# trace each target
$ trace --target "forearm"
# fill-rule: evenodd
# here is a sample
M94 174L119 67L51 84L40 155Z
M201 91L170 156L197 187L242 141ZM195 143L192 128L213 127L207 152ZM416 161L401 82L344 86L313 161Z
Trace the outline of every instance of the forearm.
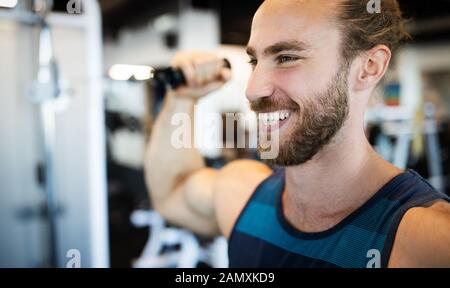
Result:
M146 181L150 191L150 195L153 201L157 201L165 199L176 186L183 182L186 177L196 171L205 167L204 161L198 150L194 148L194 140L193 125L195 100L190 98L180 98L175 96L172 91L166 95L162 110L157 118L150 137L146 152L145 161L145 173ZM183 135L191 139L190 148L178 148L172 143L174 132L181 127L172 124L172 118L177 115L185 115L189 117L190 121L189 130L190 135Z

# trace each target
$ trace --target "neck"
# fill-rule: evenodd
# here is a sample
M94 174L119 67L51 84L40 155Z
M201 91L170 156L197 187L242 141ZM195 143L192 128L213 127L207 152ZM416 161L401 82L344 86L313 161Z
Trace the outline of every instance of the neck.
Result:
M283 211L288 220L300 230L307 232L318 232L331 228L361 206L368 200L387 182L402 171L380 158L369 144L362 129L356 133L350 133L353 128L344 126L336 136L333 142L328 145L310 161L301 165L286 168L286 190L283 196Z

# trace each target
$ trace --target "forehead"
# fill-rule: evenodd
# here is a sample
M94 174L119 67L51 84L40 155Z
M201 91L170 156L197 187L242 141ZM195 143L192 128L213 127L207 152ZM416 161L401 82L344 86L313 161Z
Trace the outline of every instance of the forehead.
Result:
M312 47L319 46L338 33L335 22L338 1L320 0L266 0L256 13L253 19L249 46L259 49L277 42L284 41L287 39L294 39L304 43Z

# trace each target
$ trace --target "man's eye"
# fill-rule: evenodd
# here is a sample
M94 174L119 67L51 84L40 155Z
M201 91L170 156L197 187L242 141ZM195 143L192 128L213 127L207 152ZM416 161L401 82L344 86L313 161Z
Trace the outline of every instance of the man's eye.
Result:
M257 60L255 59L251 59L247 62L253 67L255 67L257 64Z
M282 56L277 57L276 61L280 64L282 64L295 61L301 58L297 57L293 57L293 56L280 55Z

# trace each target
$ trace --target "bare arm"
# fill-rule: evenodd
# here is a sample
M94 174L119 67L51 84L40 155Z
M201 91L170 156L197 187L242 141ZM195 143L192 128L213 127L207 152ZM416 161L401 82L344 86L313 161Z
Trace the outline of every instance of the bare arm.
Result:
M181 68L186 76L189 85L174 91L169 91L165 98L165 102L162 110L156 121L147 147L145 159L145 176L151 199L155 209L163 215L169 222L184 227L202 235L211 236L222 234L228 235L235 219L258 183L270 173L270 169L255 161L237 161L220 170L206 168L203 158L195 148L186 148L178 149L171 143L173 134L177 128L172 123L173 116L182 113L190 119L194 119L194 106L199 98L221 87L229 77L221 67L221 62L216 56L203 54L179 54L172 65ZM195 137L191 136L192 142Z
M403 218L399 226L395 240L389 263L389 267L450 267L450 204L443 202L438 202L427 208L414 208L409 210Z
M171 124L172 116L178 113L185 113L193 118L193 112L195 101L188 99L178 99L170 92L166 97L165 102L162 110L155 123L152 134L150 138L145 157L145 174L146 182L150 192L150 196L155 209L163 215L168 221L206 235L213 235L218 233L217 225L212 217L208 218L203 215L213 208L208 206L204 209L196 209L199 207L192 205L188 205L185 199L188 185L192 186L197 179L189 180L194 175L201 175L202 181L213 181L216 176L215 170L208 173L202 157L195 148L175 149L171 142L171 136L176 127ZM199 188L209 193L210 190L205 186Z

